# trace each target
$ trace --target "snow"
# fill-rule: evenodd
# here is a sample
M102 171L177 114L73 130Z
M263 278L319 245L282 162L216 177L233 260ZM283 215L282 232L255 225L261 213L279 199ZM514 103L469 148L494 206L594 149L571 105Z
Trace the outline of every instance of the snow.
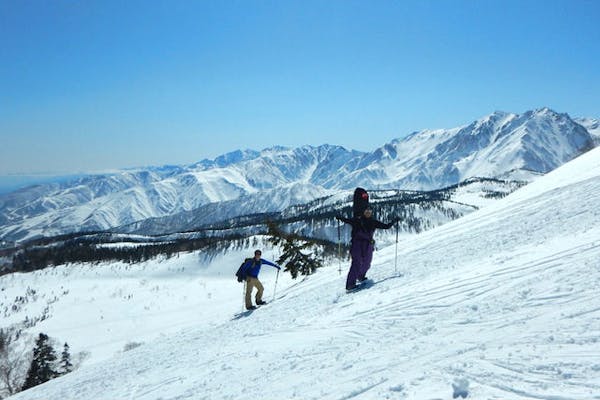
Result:
M596 137L596 139L600 139L600 119L588 118L576 118L575 121L585 127L592 136Z
M263 267L266 300L276 300L250 314L239 314L242 303L241 287L231 275L250 247L209 262L196 253L176 259L154 261L128 269L122 265L56 267L54 274L71 274L60 281L71 291L52 305L54 315L36 328L70 343L74 352L90 346L92 359L77 371L17 395L13 399L244 399L451 399L456 396L477 399L600 400L600 212L597 201L600 195L600 148L591 151L503 199L455 221L377 251L369 274L374 283L370 288L349 294L343 291L347 261L340 276L337 261L304 280L293 281L281 274L275 294L274 270ZM0 278L0 284L9 291L34 285L42 293L59 284L48 272L43 271ZM126 352L118 351L127 341L144 343ZM269 260L277 257L264 243L257 243ZM105 321L94 320L99 308L105 313ZM121 294L134 293L134 300L122 300Z
M166 260L151 261L135 265L119 263L92 265L70 265L47 269L27 274L15 274L1 277L0 310L11 305L14 299L20 296L29 298L20 311L3 315L2 327L20 322L27 316L31 319L42 315L45 308L49 306L52 317L39 323L31 332L35 336L37 331L50 332L52 337L68 342L74 352L83 351L90 353L88 361L93 363L112 357L131 342L145 342L189 326L196 326L199 314L207 326L223 322L223 316L216 313L202 315L207 307L212 307L216 301L229 311L239 308L241 303L239 294L242 286L232 278L242 259L252 253L248 248L245 253L235 252L218 258L210 262L202 258L202 254L190 253ZM138 246L137 243L113 243L102 245L109 247ZM264 268L265 284L269 284L272 273ZM26 296L28 287L37 291L35 296ZM285 285L285 278L279 283ZM218 268L224 264L228 268Z

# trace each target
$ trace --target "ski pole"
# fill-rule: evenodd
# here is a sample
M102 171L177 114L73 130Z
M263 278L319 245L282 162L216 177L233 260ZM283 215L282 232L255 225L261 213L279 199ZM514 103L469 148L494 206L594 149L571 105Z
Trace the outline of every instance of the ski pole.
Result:
M342 269L341 250L341 242L340 221L338 219L338 254L339 266L339 270L338 268L339 275L341 275Z
M276 279L274 287L273 301L275 300L276 291L278 280L280 270L278 268L277 272Z
M399 228L399 224L400 223L396 222L396 236L395 255L395 274L397 274L397 269L398 251L398 242Z
M247 287L247 283L245 280L243 283L243 293L242 302L243 300L242 312L244 312L245 308L245 300Z

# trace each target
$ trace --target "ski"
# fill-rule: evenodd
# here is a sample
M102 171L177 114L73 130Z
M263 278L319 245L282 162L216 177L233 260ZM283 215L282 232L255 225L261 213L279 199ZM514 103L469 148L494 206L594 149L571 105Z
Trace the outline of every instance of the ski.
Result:
M356 285L353 289L346 290L347 293L354 293L370 287L374 285L374 281L370 279L365 279L365 280Z
M252 313L258 309L258 306L256 309L246 310L245 311L234 314L232 320L237 320L246 317L250 316Z
M250 316L251 314L260 308L265 306L269 303L267 303L260 305L256 305L254 309L247 310L234 314L232 320L237 320L246 317Z

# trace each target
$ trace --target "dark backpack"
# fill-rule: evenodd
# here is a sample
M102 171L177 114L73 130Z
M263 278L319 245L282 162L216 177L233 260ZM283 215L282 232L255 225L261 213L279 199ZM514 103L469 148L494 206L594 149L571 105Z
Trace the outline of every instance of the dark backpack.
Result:
M244 269L245 264L249 261L253 259L251 258L246 258L242 264L240 266L235 275L236 275L237 279L238 282L242 282L246 281L248 269Z
M353 215L355 218L361 216L369 205L369 196L366 190L362 188L358 187L354 190L353 205Z

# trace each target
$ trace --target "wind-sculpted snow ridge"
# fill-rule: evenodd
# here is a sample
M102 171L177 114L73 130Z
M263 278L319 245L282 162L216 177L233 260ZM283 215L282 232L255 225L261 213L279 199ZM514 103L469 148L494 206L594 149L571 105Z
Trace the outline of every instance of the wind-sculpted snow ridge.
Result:
M371 288L347 295L344 290L345 275L338 273L338 264L330 265L301 282L288 282L276 292L275 301L244 318L232 319L239 306L217 302L198 310L195 325L13 397L17 400L78 398L95 399L231 399L250 398L273 399L450 399L457 396L476 399L498 399L591 400L600 398L600 213L596 199L600 198L600 148L588 153L492 205L467 216L375 253L375 261L369 275L374 282Z

